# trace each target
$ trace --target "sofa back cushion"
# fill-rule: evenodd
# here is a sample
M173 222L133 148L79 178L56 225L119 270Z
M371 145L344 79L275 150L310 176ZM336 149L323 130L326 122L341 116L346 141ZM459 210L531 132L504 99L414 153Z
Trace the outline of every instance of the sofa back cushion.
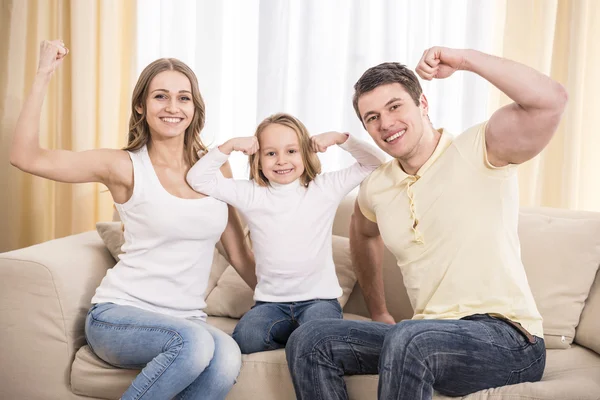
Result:
M596 277L585 305L581 316L579 325L576 331L575 342L588 348L600 354L600 270L596 273Z
M573 341L583 308L600 263L600 214L585 212L544 208L523 208L520 213L519 226L519 235L521 243L522 258L537 306L544 319L544 333L547 348L568 348Z

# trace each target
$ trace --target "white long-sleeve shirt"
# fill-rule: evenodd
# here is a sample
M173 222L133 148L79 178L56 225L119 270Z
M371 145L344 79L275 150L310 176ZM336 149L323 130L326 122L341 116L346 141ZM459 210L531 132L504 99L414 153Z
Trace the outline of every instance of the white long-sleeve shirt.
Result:
M288 302L315 299L337 299L342 293L335 271L332 255L332 226L337 208L343 197L362 182L367 176L384 162L383 153L373 146L350 136L340 147L351 154L358 162L347 168L319 175L306 188L298 180L286 185L272 183L264 188L252 180L237 180L224 178L219 169L229 158L216 147L201 158L188 172L187 181L194 190L231 204L240 212L247 221L251 236L256 263L257 284L254 297L255 301L276 302Z

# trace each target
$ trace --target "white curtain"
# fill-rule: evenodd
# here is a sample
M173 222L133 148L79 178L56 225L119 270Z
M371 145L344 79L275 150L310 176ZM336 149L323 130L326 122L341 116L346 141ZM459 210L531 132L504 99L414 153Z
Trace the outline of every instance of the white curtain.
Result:
M354 83L367 68L386 61L398 61L413 69L426 48L437 45L459 48L471 48L493 53L496 45L493 40L498 18L495 2L472 0L227 0L220 1L203 0L146 0L138 6L137 73L158 57L176 57L187 63L197 74L201 90L207 105L207 121L203 136L205 143L212 147L231 137L252 135L257 124L268 115L282 111L291 113L302 120L312 134L330 130L347 131L364 138L369 138L354 113L351 101ZM445 127L457 133L488 117L489 84L471 73L459 73L447 80L422 83L430 105L430 117L435 127ZM340 149L333 149L321 156L324 170L334 170L350 164L353 160ZM247 177L246 157L236 153L231 159L235 177Z

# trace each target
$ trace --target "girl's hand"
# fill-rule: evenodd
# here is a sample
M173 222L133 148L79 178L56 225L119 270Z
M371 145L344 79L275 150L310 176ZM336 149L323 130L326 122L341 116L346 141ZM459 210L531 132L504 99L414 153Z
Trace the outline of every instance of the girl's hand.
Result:
M255 153L259 150L259 146L258 139L254 136L247 137L241 137L233 138L224 143L223 145L219 146L219 150L225 154L229 155L233 151L239 151L246 155L251 155Z
M51 41L43 40L40 45L40 54L38 72L41 73L51 75L61 63L68 53L69 51L62 40L55 40Z
M348 137L348 133L332 132L326 132L311 137L311 147L314 152L326 152L327 148L333 145L338 145L342 144L346 141Z

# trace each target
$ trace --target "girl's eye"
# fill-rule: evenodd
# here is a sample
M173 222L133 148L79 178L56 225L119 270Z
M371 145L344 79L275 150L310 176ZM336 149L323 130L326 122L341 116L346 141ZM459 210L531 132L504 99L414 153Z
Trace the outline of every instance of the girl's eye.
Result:
M291 154L297 153L297 150L293 149L290 149L289 152Z
M273 156L276 154L273 152L269 152L265 155L269 156Z

